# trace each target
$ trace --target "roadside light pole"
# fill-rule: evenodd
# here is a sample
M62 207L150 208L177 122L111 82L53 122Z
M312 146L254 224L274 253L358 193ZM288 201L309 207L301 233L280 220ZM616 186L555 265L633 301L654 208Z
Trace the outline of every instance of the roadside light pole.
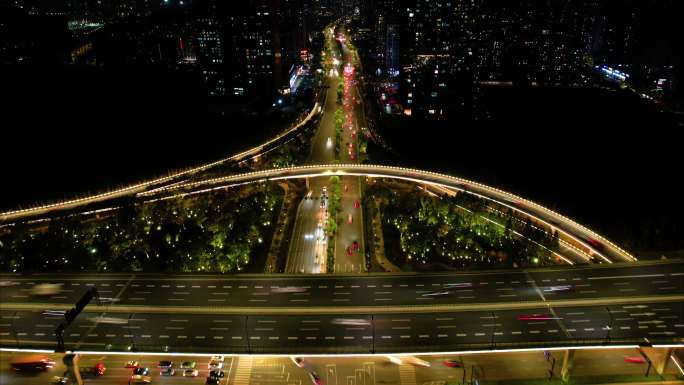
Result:
M135 351L135 343L133 338L133 334L130 331L130 329L129 328L130 337L131 344L130 351ZM130 320L133 318L134 314L135 313L131 313L128 318L127 322L127 326L130 326Z
M16 320L17 314L19 312L15 311L12 316L12 318L11 325L13 334L15 339L17 349L18 348L21 347L20 346L15 324L14 322L15 318Z
M245 327L245 333L247 341L247 345L248 353L250 354L252 353L251 348L250 337L248 331L248 323L249 315L245 316L245 324L244 329Z
M372 337L372 353L375 353L375 330L374 317L375 316L371 315Z
M611 338L610 334L612 330L613 324L613 318L612 313L609 307L607 307L605 308L608 313L609 317L609 324L607 327L606 340L609 342Z

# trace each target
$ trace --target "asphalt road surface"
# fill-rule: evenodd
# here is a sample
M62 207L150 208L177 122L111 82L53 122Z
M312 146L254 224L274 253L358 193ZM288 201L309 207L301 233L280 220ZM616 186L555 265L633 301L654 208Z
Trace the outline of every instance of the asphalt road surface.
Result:
M299 205L295 221L285 273L300 273L315 274L323 272L321 265L326 259L325 249L328 245L317 237L318 226L321 215L325 215L325 210L321 211L322 189L328 186L328 176L308 179L308 187L312 194L307 198L303 199ZM334 116L336 108L337 88L337 77L328 77L325 82L328 87L326 101L323 107L323 114L317 131L312 140L312 145L307 164L330 164L334 159ZM323 264L323 269L327 268Z
M542 269L531 271L503 271L422 275L306 276L211 276L183 275L174 276L148 275L98 275L94 274L72 275L1 275L0 281L4 285L0 291L0 304L23 303L74 304L89 287L96 287L101 297L115 298L118 305L163 306L265 306L273 307L326 306L397 306L437 304L538 301L543 298L547 300L642 296L684 294L684 261L673 262L658 264L643 263L575 268ZM48 296L32 296L31 291L33 286L42 283L61 283L62 290L59 294ZM299 292L281 293L276 291L288 287L297 287ZM568 291L552 291L560 286L570 286Z
M340 178L342 187L340 217L338 221L338 230L335 238L336 242L335 262L334 273L359 273L365 271L364 244L364 224L361 208L354 207L354 202L361 202L362 195L361 178L357 176L344 176ZM348 88L348 92L344 93L342 110L345 115L341 143L340 162L347 164L359 163L358 136L361 131L359 127L355 85L355 74L342 76L344 83ZM345 43L341 44L345 65L352 63L352 57ZM352 246L355 240L359 246L356 250ZM347 116L352 117L347 122ZM351 214L351 223L348 222ZM351 134L356 131L356 135Z
M670 302L662 295L683 294L682 261L659 264L640 263L619 266L575 268L530 271L420 275L270 277L236 277L86 276L2 276L0 343L8 347L54 347L53 330L63 318L59 315L45 315L44 311L75 303L88 287L96 287L103 297L109 296L119 301L107 306L90 305L65 332L66 347L82 350L126 350L130 348L153 352L261 352L266 353L439 351L556 345L579 341L583 343L617 343L621 341L671 341L682 336L684 328L684 305L682 301ZM46 282L62 284L62 293L48 297L31 296L32 286ZM519 321L518 315L544 314L546 319ZM451 312L432 307L410 308L414 305L450 305ZM576 302L559 304L553 300L580 300L581 306ZM245 307L243 312L227 311L233 307ZM617 297L621 303L604 301ZM629 297L643 299L631 303Z
M313 357L304 359L304 368L297 367L287 357L226 357L224 369L226 376L223 382L238 385L294 385L312 384L307 373L311 371L317 373L325 385L390 385L441 384L441 381L458 382L472 377L481 381L544 379L548 376L554 358L556 363L553 367L554 378L559 378L563 352L552 352L548 361L541 351L530 352L477 354L454 356L420 356L430 367L414 366L409 364L395 365L383 356L363 357ZM207 373L208 357L188 356L171 357L130 355L81 355L81 366L91 366L101 361L108 369L104 376L86 379L86 384L113 385L127 384L131 369L124 369L125 362L136 360L143 366L150 368L154 384L203 384ZM626 363L623 358L641 355L636 349L595 349L576 351L572 376L644 375L647 363ZM60 355L50 355L59 364L49 372L30 374L16 373L9 368L9 362L18 354L0 353L0 382L4 385L46 385L51 377L64 371ZM198 378L170 377L161 377L155 369L158 361L169 359L174 362L195 361L200 371ZM441 363L447 359L463 362L464 368L450 368ZM666 373L675 374L680 373L672 363Z

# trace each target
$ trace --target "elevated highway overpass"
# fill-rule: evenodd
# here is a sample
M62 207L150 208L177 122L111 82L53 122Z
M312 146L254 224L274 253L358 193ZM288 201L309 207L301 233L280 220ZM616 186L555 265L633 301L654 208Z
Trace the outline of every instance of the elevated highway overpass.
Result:
M70 308L88 287L97 287L101 297L115 298L107 305L89 305L65 333L66 349L97 351L142 351L146 352L299 354L436 352L595 345L681 345L684 340L684 261L672 261L664 263L634 263L558 269L422 275L394 274L359 276L251 276L57 275L2 276L3 288L0 295L0 346L7 348L55 348L52 332L63 317L43 312ZM62 283L62 293L41 298L30 295L33 284ZM525 319L519 317L533 314L542 316Z
M563 257L564 261L570 264L588 262L592 259L605 263L636 261L636 258L609 240L575 221L534 202L496 188L462 178L428 171L379 165L349 164L345 165L314 165L266 170L190 182L182 180L174 183L166 184L183 176L179 174L171 178L150 181L115 192L29 209L0 213L0 223L35 218L64 210L73 210L93 203L116 199L126 196L136 196L153 200L171 196L194 194L244 184L289 179L324 177L333 175L346 176L360 176L372 178L389 178L409 181L421 185L435 188L439 191L462 191L494 202L532 220L538 226L550 231L558 231L563 248L569 251L570 259ZM259 147L225 160L202 166L192 171L187 171L187 176L234 158L241 159L264 149Z
M435 187L452 191L460 191L486 199L529 218L537 225L551 231L558 231L561 239L568 247L574 249L581 260L572 261L565 259L568 263L586 262L592 257L601 262L607 263L636 261L636 258L609 240L575 221L534 202L499 189L466 179L439 173L414 169L377 165L355 164L345 164L343 165L313 165L266 170L179 184L139 193L138 196L149 197L158 197L168 193L174 196L198 193L242 184L285 179L311 178L335 175L342 176L360 176L372 178L387 178L405 180L421 185Z

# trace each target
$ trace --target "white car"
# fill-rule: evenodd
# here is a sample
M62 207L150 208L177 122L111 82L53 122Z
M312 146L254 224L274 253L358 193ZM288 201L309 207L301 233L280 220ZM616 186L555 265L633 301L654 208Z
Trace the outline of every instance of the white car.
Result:
M215 355L210 358L210 361L218 361L223 363L225 361L225 357L222 355Z
M307 290L306 289L302 287L291 286L288 286L284 287L272 287L272 292L277 293L299 293L304 292Z
M369 321L365 319L350 319L340 318L336 318L332 320L332 323L336 325L358 326L366 326L370 325L370 321Z
M187 369L183 371L182 376L185 377L197 377L199 373L199 370L197 369Z

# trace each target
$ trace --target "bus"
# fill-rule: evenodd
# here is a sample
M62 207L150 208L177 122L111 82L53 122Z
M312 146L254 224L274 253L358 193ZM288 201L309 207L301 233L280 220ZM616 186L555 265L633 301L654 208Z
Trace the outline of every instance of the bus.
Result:
M16 358L11 361L11 366L13 370L20 371L32 371L47 370L55 366L55 361L50 360L47 356L43 355L29 355L25 356L21 356Z

